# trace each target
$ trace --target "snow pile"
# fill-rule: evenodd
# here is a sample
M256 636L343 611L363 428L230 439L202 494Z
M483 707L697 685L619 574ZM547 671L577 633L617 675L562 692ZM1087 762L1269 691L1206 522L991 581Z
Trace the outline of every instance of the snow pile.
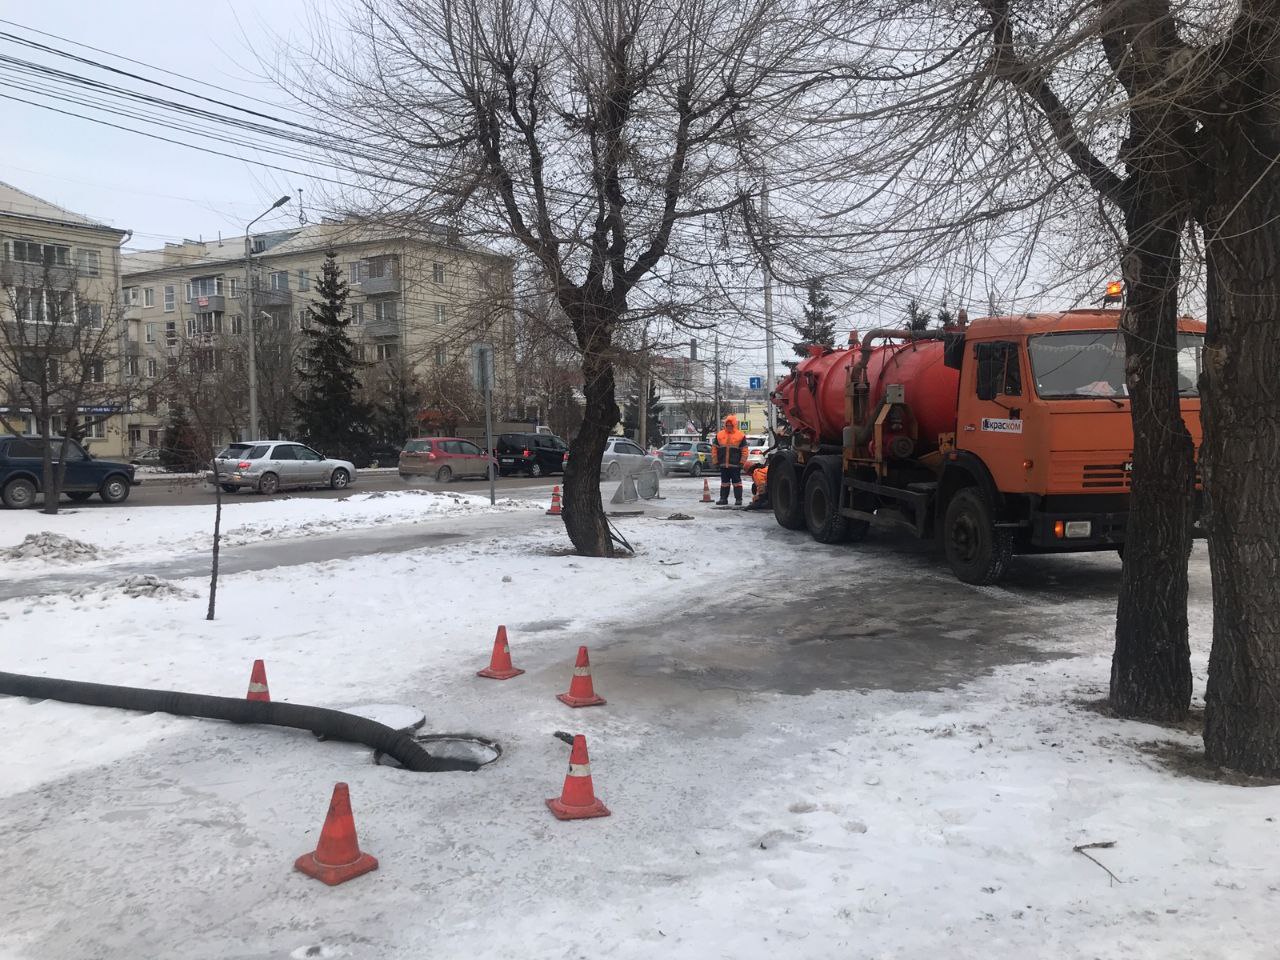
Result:
M37 560L53 563L74 563L98 559L101 553L94 545L59 534L47 531L27 535L20 544L0 551L0 559L28 561Z
M7 569L5 561L38 559L83 563L95 560L142 559L188 549L206 548L211 541L215 508L211 494L208 505L187 506L123 507L110 510L69 510L50 516L33 510L7 512L0 533L0 576L36 572L17 562ZM542 501L503 499L491 507L486 496L416 490L354 494L341 499L288 497L267 499L245 495L223 497L222 532L228 546L396 524L413 524L451 518L542 510ZM17 545L5 550L6 539Z
M198 595L167 580L151 575L135 575L127 577L115 585L106 588L103 592L110 594L116 592L132 598L179 598L183 599L195 597Z

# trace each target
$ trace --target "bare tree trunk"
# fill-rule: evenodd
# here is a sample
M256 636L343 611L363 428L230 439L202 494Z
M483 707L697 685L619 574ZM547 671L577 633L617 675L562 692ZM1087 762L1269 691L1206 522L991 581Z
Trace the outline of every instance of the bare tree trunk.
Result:
M1208 325L1203 378L1205 434L1202 453L1213 591L1213 643L1209 666L1204 737L1207 758L1215 764L1258 775L1280 776L1280 591L1280 392L1280 275L1280 176L1240 175L1237 185L1253 183L1248 200L1224 223L1206 225L1209 264ZM1239 152L1266 163L1253 146ZM1264 153L1275 153L1274 139Z
M1135 248L1125 267L1129 303L1122 323L1134 437L1132 484L1110 685L1110 705L1117 715L1138 719L1181 720L1188 714L1192 688L1187 612L1188 564L1191 546L1194 446L1181 414L1177 370L1177 300L1180 265L1180 218L1168 215L1177 199L1159 192L1133 200L1126 220L1130 241Z
M614 373L608 351L611 345L608 322L593 316L575 322L582 347L582 364L585 404L583 422L570 443L570 459L564 476L563 521L570 539L578 553L589 556L613 557L614 551L600 494L600 466L608 438L620 418L620 411L616 403Z

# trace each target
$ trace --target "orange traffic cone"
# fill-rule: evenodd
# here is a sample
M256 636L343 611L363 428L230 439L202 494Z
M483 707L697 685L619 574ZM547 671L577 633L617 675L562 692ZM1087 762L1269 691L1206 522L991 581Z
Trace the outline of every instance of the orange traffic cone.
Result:
M270 702L270 696L265 673L265 667L263 659L256 659L253 664L246 700Z
M299 857L294 864L296 869L331 886L336 885L378 868L378 861L372 856L360 851L350 804L348 785L342 781L335 785L330 805L316 850Z
M550 508L546 511L546 515L561 516L561 500L559 486L555 485L553 488L552 498Z
M504 625L500 625L497 629L490 665L486 668L478 671L477 676L500 680L508 679L524 673L523 669L514 668L511 660L506 629Z
M590 669L587 647L580 645L568 693L557 694L557 699L572 707L583 707L606 704L606 700L595 694Z
M708 479L704 478L704 484L702 496L700 503L711 503L712 501Z
M584 735L574 735L568 771L560 797L546 800L546 804L557 819L568 820L609 816L610 812L594 794L586 743Z

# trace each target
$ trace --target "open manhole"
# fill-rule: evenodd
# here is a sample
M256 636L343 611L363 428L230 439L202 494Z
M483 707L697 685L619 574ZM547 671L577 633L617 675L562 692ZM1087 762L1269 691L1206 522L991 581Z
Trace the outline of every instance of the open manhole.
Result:
M442 733L438 734L417 734L413 739L423 747L429 755L437 758L469 761L481 766L491 763L501 757L502 749L499 743L490 739L467 733ZM375 751L373 760L376 764L399 768L401 763L379 751Z

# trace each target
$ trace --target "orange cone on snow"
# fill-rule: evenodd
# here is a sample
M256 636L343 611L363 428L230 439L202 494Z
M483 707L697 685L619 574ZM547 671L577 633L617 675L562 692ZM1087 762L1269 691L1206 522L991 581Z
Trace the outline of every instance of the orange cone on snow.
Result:
M583 707L606 704L606 700L595 694L590 669L587 647L580 645L568 693L557 694L557 699L572 707Z
M264 660L258 659L253 664L246 700L270 702L270 696L266 678Z
M568 771L560 797L546 800L546 804L557 819L569 820L609 816L610 812L600 800L595 798L585 737L581 735L574 735Z
M546 515L561 516L561 499L559 486L556 484L553 488L552 498L550 508L546 511Z
M702 496L700 503L711 503L712 501L708 479L704 478L704 484Z
M296 869L331 886L336 885L378 868L378 861L372 856L360 851L350 804L348 784L341 782L335 785L330 805L316 850L299 857L294 864Z
M508 679L524 673L523 669L513 668L505 625L500 625L497 630L490 665L476 674L481 677L500 680Z

